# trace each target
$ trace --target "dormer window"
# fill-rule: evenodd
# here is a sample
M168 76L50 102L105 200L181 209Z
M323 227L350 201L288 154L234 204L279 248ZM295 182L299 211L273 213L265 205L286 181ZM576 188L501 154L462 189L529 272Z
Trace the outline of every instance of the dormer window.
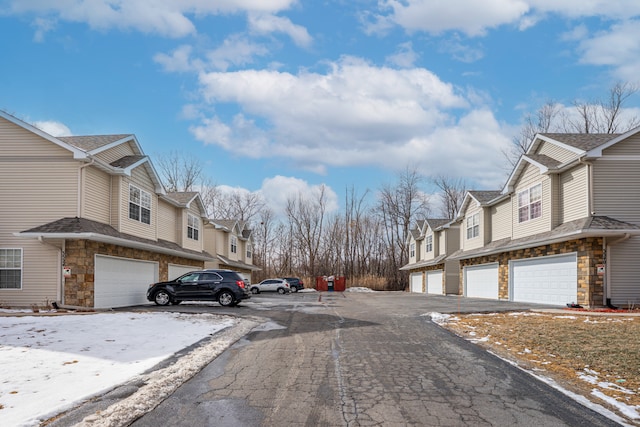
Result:
M410 257L415 257L416 250L416 246L415 243L411 243L410 248Z
M230 243L230 249L231 253L237 253L237 239L235 236L231 236Z
M519 223L525 222L542 216L542 184L538 184L518 193L518 217Z
M426 238L426 252L428 253L433 251L433 235L428 235Z
M129 218L133 220L141 222L145 224L150 224L151 220L151 194L133 185L129 185Z
M194 215L190 214L188 214L188 218L187 237L190 239L195 240L199 240L199 234L200 222L199 218Z
M252 247L251 243L248 243L247 246L246 252L246 256L248 259L252 257Z
M479 213L475 213L475 214L471 216L466 218L467 239L471 239L479 236Z

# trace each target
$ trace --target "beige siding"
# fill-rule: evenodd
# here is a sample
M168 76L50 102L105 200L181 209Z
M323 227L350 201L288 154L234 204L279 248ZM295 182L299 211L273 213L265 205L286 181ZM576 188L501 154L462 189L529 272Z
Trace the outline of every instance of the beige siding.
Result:
M111 176L111 194L110 217L110 222L111 226L117 230L121 229L120 223L122 218L122 213L121 215L123 199L121 195L123 191L122 189L125 181L122 177L118 176ZM128 203L128 199L127 197L126 203Z
M447 229L443 229L445 230L439 231L438 246L438 255L447 254L447 246L448 240L447 240L450 236L449 230Z
M565 223L577 219L589 216L588 207L588 190L587 165L581 165L561 174L559 178L559 223Z
M541 154L546 155L563 163L576 159L578 155L569 150L547 142L543 142L535 154Z
M604 156L640 156L640 135L636 134L602 151Z
M596 215L612 217L616 219L640 225L640 170L638 161L632 160L607 160L603 158L595 162L593 166L593 174L594 210Z
M204 225L203 240L203 246L205 251L215 256L218 253L217 248L217 235L220 233L210 224ZM215 268L213 267L209 267L209 264L204 264L209 268Z
M108 174L93 167L83 168L83 188L82 195L83 199L82 206L82 217L107 224L110 224L111 194L111 180Z
M0 248L22 249L23 262L22 271L22 290L0 289L0 301L10 301L12 306L21 306L28 307L34 304L43 306L54 301L61 302L61 252L59 248L49 244L43 244L34 239L26 239L1 236L0 241Z
M2 157L6 159L12 157L17 157L21 158L26 157L47 159L50 161L58 161L60 157L68 158L72 156L71 152L54 144L51 142L0 117L0 140ZM20 159L12 159L15 161Z
M465 250L476 249L484 246L485 230L485 221L483 213L483 208L478 206L476 202L472 201L465 212L464 219L461 226L461 236L462 248ZM475 213L479 213L479 235L470 239L467 239L467 218L472 217Z
M120 224L120 231L132 235L149 239L156 240L156 225L158 198L154 191L154 187L150 178L147 174L143 166L134 169L131 178L124 178L122 184L120 198L121 202L120 213L121 217ZM131 184L145 191L151 195L151 224L147 224L129 218L129 187Z
M178 215L178 209L165 201L159 200L158 205L158 238L164 240L176 243L178 243L177 238L177 234L176 223Z
M548 176L541 175L538 168L532 165L528 165L520 178L513 197L512 210L513 238L515 239L532 235L552 230L551 229L552 208L551 199L551 181ZM520 192L529 188L539 183L542 183L542 216L535 219L519 223L517 194Z
M130 143L124 143L109 149L97 154L96 157L101 160L109 164L124 157L137 154L133 149Z
M491 241L494 241L506 238L511 237L512 233L512 212L511 199L507 199L504 201L491 207L490 211L491 219Z

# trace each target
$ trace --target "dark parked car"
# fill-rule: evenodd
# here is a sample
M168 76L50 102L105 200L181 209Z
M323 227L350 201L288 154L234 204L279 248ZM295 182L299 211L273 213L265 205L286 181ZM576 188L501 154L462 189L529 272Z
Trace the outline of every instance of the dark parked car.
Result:
M266 279L261 282L257 284L251 285L250 289L251 293L257 294L261 292L277 292L281 294L290 293L290 286L286 279L277 278L279 279Z
M294 277L287 277L283 278L285 279L289 282L290 286L292 292L296 292L300 290L304 289L304 284L302 280L298 278Z
M215 269L195 271L185 274L171 281L155 283L150 286L147 292L147 299L159 305L178 304L185 300L216 301L223 306L234 306L243 300L251 297L242 277L236 271Z

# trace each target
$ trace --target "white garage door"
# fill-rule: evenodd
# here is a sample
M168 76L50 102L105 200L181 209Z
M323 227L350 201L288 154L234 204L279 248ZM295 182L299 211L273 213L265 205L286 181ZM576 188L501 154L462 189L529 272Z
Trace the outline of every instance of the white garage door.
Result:
M464 267L465 296L470 297L498 299L498 265L496 262L491 264L485 264L481 265Z
M422 292L422 273L412 273L410 277L410 288L411 292L423 293Z
M557 305L563 305L577 302L577 261L576 254L558 256L540 257L523 260L512 261L510 276L513 290L511 300L515 301Z
M442 270L436 270L432 271L427 271L427 292L430 294L438 294L443 295L443 274Z
M193 266L188 266L172 264L168 264L168 279L173 280L178 277L184 274L188 273L192 271L201 270L201 267Z
M128 306L148 303L146 293L149 285L158 281L158 263L136 260L95 255L94 308L107 308Z

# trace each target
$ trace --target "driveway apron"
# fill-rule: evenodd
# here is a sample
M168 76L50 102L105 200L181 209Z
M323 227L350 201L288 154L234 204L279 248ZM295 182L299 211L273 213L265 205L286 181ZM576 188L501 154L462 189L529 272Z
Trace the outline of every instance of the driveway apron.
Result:
M302 303L302 296L292 295L289 305L258 313L271 320L230 348L154 410L135 422L134 426L483 426L613 426L618 424L577 403L526 373L432 323L429 316L430 309L425 299L365 294L332 292L303 297L317 299L314 304ZM456 311L456 300L449 300L450 311ZM256 315L256 311L246 306L247 314Z

